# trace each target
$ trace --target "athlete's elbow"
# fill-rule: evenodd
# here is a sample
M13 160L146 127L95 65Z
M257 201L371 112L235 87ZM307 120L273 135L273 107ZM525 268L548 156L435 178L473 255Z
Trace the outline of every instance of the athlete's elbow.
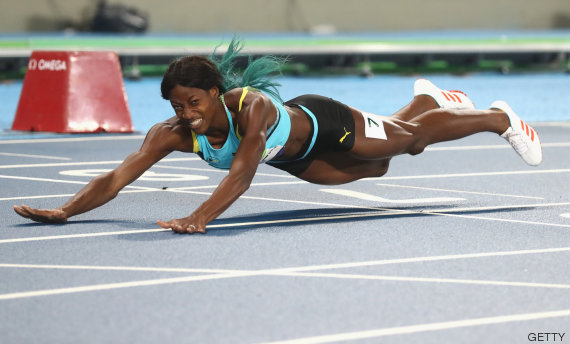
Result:
M115 176L114 171L112 171L98 176L93 179L94 188L97 190L107 198L110 199L114 199L118 194L121 188L117 185Z
M231 177L233 177L230 181L234 191L237 195L240 195L244 193L250 188L251 184L254 174L253 174L246 172L242 172L244 173L238 173Z
M244 193L250 188L251 184L251 179L240 178L240 180L239 182L235 184L237 193L240 195Z

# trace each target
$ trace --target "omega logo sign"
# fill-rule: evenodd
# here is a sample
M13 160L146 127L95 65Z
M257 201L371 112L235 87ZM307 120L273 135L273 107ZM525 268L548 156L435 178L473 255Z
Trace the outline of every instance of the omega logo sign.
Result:
M41 59L38 61L35 59L30 59L28 63L28 70L38 70L42 71L46 70L53 71L63 71L67 69L66 65L66 61L57 59L47 60Z

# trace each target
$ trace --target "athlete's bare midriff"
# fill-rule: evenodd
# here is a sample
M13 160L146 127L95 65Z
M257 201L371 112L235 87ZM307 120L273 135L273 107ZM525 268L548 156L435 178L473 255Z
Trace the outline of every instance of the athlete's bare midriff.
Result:
M312 131L312 126L306 114L302 109L296 107L284 106L291 120L291 130L283 152L276 160L285 160L293 158L299 155L299 154Z

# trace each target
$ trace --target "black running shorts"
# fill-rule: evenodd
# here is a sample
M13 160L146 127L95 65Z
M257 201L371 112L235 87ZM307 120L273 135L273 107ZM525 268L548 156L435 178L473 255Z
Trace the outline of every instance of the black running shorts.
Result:
M303 95L285 102L285 105L293 107L304 107L309 110L312 114L306 114L312 126L312 130L301 151L300 157L289 161L268 161L267 164L277 168L288 172L293 175L297 176L308 168L312 161L316 159L322 154L326 152L347 152L353 148L355 137L355 124L351 109L348 106L333 99L317 95ZM316 131L316 137L312 149L310 146ZM310 150L307 155L308 148Z

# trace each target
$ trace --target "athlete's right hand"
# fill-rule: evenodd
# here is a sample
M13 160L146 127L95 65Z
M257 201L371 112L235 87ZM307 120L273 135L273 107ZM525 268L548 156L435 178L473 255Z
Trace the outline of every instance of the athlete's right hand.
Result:
M27 218L37 222L50 223L67 223L67 214L61 209L35 209L22 204L19 208L16 204L13 208L16 213L25 218Z

